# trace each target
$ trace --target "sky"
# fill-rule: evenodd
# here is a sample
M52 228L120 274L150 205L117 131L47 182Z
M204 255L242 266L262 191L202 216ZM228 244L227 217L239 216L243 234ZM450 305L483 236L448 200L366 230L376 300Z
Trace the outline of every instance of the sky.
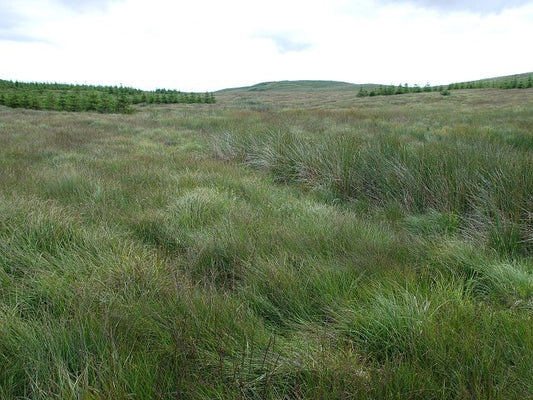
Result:
M530 47L533 36L533 0L217 0L0 0L0 79L40 82L57 82L130 86L147 90L162 88L204 92L277 80L331 80L360 83L437 85L533 71L533 52Z

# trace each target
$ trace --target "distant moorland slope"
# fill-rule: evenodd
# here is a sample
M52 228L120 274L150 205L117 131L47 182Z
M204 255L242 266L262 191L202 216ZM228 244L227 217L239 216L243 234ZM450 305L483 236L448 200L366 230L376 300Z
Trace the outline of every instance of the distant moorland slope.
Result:
M446 89L496 88L527 88L533 86L533 72L519 74L481 79L480 80L451 83L444 85L432 86L428 84L424 88L417 85L410 86L406 84L401 84L397 86L384 84L372 83L351 83L338 81L320 80L304 80L263 82L250 86L224 89L217 92L219 93L232 92L258 92L267 91L290 92L313 91L364 91L370 93L374 91L376 95L381 94L401 94L410 92L433 91L440 91Z

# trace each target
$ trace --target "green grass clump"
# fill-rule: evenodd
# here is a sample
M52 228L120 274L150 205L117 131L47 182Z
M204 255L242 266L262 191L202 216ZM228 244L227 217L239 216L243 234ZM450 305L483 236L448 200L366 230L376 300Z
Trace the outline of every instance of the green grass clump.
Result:
M531 100L527 91L457 91L447 99L435 93L376 98L357 98L345 90L225 92L215 104L150 105L126 115L49 112L0 108L0 399L306 399L523 399L533 394L533 264L531 260Z
M216 139L215 152L219 157L234 159L268 171L277 182L293 183L344 201L367 203L379 209L397 205L402 209L415 214L433 212L452 215L461 221L452 224L470 235L481 238L490 246L506 254L530 254L533 250L530 232L533 228L530 210L533 209L533 167L529 151L494 142L491 138L480 137L473 132L461 137L444 132L426 133L423 137L392 124L384 125L382 132L372 134L372 127L366 124L351 131L327 136L304 132L293 134L286 131L266 131L226 134Z

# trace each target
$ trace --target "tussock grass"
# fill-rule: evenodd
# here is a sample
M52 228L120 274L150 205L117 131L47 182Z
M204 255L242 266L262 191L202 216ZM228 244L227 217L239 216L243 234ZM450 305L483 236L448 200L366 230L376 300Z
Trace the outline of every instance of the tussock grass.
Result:
M533 228L530 209L533 209L533 165L530 152L480 137L470 136L449 136L438 133L426 133L422 139L415 134L399 132L394 124L387 124L381 133L374 134L365 126L350 132L328 135L267 130L261 131L226 133L215 139L214 152L219 158L236 160L269 172L277 182L297 184L331 198L367 204L375 208L385 208L394 206L413 214L437 212L460 220L457 227L472 237L478 237L490 246L506 254L532 254L531 232Z
M149 106L132 115L99 115L0 109L0 397L5 399L198 398L220 399L339 398L507 399L531 397L533 354L533 265L531 261L531 157L528 139L532 105L526 89L517 92L459 91L445 98L437 93L399 99L350 99L345 92L304 95L257 92L251 105L239 94L221 93L216 105Z

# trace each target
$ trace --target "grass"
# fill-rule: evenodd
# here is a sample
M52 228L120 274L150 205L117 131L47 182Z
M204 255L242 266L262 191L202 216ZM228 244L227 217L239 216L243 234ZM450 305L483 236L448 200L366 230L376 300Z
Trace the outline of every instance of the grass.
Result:
M448 218L461 220L458 227L474 236L480 236L503 253L531 254L533 243L531 239L533 199L533 167L529 144L531 133L525 126L512 132L513 139L500 134L493 121L501 125L500 114L492 118L479 116L487 125L480 127L478 119L467 124L450 116L450 120L443 120L439 106L426 106L426 125L399 122L401 116L380 118L372 112L363 115L359 112L349 111L341 115L348 120L339 122L339 112L322 113L330 126L328 130L314 126L297 129L293 125L274 130L268 128L241 132L234 130L214 137L214 151L221 159L232 159L269 171L276 181L295 183L331 198L368 204L380 208L397 206L401 210L417 214L432 211L446 214ZM406 112L397 106L397 112ZM516 112L519 121L523 116ZM449 106L445 103L443 112Z
M0 399L269 398L519 399L533 394L533 264L531 260L532 175L531 166L531 89L502 91L480 90L456 91L449 97L436 93L360 99L341 91L218 93L217 104L149 106L127 116L0 109Z

